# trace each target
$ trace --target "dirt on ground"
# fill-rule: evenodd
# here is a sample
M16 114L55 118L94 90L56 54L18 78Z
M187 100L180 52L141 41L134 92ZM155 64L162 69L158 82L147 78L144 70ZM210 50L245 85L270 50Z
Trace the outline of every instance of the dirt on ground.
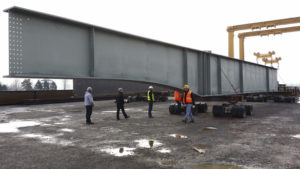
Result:
M93 125L85 125L85 109L82 102L24 106L0 106L0 169L27 169L31 168L48 169L147 169L157 169L161 168L168 169L174 168L193 169L275 169L300 169L300 104L278 103L252 103L254 108L252 116L244 118L213 118L211 105L222 103L208 102L209 108L207 113L203 113L195 115L195 123L182 123L184 115L170 115L168 109L171 101L167 102L154 103L153 112L154 118L148 119L147 114L147 102L138 102L125 104L126 111L131 118L125 120L121 113L121 121L116 121L116 108L114 102L110 101L96 101L92 116Z

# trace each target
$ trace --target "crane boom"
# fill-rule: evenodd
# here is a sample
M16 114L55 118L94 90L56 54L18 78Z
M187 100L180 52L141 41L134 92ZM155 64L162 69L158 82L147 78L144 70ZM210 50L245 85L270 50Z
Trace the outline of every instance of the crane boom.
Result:
M248 32L240 33L238 35L239 38L245 37L258 36L263 36L273 34L280 34L290 32L300 31L300 26L294 26L296 27L292 27L282 28L274 29L259 31Z

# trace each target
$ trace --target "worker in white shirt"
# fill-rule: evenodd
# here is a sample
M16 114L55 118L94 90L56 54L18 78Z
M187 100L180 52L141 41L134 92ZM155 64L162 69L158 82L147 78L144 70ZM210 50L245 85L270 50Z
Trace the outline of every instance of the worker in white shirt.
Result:
M93 124L95 123L91 122L91 119L92 109L94 105L94 102L92 94L92 88L90 87L88 87L84 97L84 102L86 109L86 124Z

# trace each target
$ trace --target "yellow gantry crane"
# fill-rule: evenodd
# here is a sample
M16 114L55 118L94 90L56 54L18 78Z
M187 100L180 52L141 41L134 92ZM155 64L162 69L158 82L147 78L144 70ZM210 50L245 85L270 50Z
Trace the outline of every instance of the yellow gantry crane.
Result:
M258 52L254 53L254 54L256 57L257 63L258 61L258 59L262 59L262 60L266 58L272 58L272 57L275 53L275 51L270 51L266 54L261 54Z
M281 61L281 57L277 57L274 59L272 58L275 53L275 51L270 51L266 54L261 54L258 52L254 53L255 57L256 55L257 61L258 59L262 59L262 60L265 64L269 64L273 65L273 63L277 63L279 64L280 59ZM271 59L268 59L269 58Z
M275 63L279 64L279 62L281 59L281 57L277 57L274 59L270 59L270 60L266 58L264 58L262 59L265 64L269 64L273 65L273 63Z
M285 25L289 24L300 23L300 17L294 17L296 18L291 18L275 20L260 22L246 24L240 25L231 26L227 27L228 37L228 56L232 58L234 58L234 32L237 31L250 29L254 30L255 29L267 28L267 29L271 27L275 27L279 25ZM241 41L241 37L240 39L240 48L242 47L243 52L244 50L244 38L246 37L245 35ZM276 31L273 33L268 33L271 34L275 34L282 33L284 32L278 32L278 31L274 29L273 31ZM240 55L240 59L243 60L244 60L244 55ZM248 32L246 33L250 33L252 32Z
M275 53L275 51L270 51L266 54L261 54L258 52L254 53L254 55L258 58L256 59L265 58L272 58L272 57Z

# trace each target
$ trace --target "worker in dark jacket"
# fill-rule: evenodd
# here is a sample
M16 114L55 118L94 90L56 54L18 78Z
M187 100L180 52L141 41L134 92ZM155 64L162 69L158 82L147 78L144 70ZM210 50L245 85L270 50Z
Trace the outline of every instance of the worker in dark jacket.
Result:
M183 121L185 124L188 120L188 117L190 117L191 121L189 122L194 123L194 119L192 113L192 106L196 104L195 103L194 100L195 102L194 96L191 91L189 86L188 85L184 85L184 91L182 103L186 105L186 115L184 120Z
M124 109L124 105L125 101L124 103L123 89L121 88L119 88L118 91L119 91L116 98L117 110L117 114L116 116L117 120L120 120L119 115L120 108L121 109L123 114L126 119L130 117L126 114L126 113Z

